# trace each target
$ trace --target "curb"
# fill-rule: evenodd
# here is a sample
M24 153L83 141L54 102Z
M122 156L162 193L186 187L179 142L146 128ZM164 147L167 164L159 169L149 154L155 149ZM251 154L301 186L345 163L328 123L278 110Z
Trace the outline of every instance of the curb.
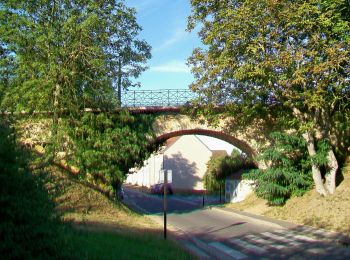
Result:
M280 229L286 229L291 227L295 227L298 225L287 222L277 220L265 220L264 217L254 215L249 213L237 211L233 211L232 209L228 209L217 207L211 207L212 210L228 214L233 215L237 217L247 219L254 222L260 223L260 224Z

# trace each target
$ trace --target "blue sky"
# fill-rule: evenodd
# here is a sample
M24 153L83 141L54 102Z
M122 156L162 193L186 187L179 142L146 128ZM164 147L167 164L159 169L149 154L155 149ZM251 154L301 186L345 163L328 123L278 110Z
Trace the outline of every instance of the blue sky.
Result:
M150 89L188 89L189 85L194 79L190 72L190 70L186 65L186 60L191 54L194 48L200 46L200 40L195 31L190 33L186 31L187 19L191 12L189 0L125 0L127 6L136 8L137 12L137 20L143 29L139 37L146 40L152 47L152 58L148 63L149 69L142 74L137 81L141 82L141 89L145 90Z

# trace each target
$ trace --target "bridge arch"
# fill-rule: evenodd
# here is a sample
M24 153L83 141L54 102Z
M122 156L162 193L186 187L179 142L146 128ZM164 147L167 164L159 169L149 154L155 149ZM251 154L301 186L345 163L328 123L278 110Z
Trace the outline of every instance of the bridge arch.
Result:
M156 142L158 143L162 143L171 138L174 137L185 135L202 135L207 136L214 137L227 142L231 144L239 149L250 157L254 159L256 158L256 154L254 150L251 148L249 144L231 135L219 131L204 129L200 129L196 128L198 129L187 129L175 131L170 132L161 134L156 137Z

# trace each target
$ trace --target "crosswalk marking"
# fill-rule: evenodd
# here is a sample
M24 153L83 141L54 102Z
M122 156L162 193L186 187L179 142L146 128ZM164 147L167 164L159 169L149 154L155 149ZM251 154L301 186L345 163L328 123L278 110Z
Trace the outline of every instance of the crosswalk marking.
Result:
M254 235L247 235L246 237L255 242L257 242L264 245L269 248L272 248L280 250L281 249L285 249L286 247L285 245L275 244L271 241L269 240L263 239Z
M206 253L195 246L191 244L187 243L186 245L185 243L185 247L189 249L190 251L195 253L197 255L201 257L201 259L204 258L210 258L208 254L206 254Z
M267 253L267 250L261 247L259 247L248 242L240 239L231 239L228 241L239 246L243 248L245 248L254 253L258 254L262 254Z
M288 243L289 245L296 246L300 246L301 244L301 243L296 241L289 238L283 237L285 236L276 235L272 233L268 232L263 232L265 233L260 233L264 236L274 239L278 241L283 241L281 242Z
M296 233L295 231L290 231L286 232L282 230L276 230L278 231L274 231L274 233L283 233L287 235L285 236L291 237L304 241L312 242L316 242L317 240L311 237L310 237Z
M219 242L210 242L209 245L221 251L234 258L235 259L243 259L248 257L244 254L225 245Z

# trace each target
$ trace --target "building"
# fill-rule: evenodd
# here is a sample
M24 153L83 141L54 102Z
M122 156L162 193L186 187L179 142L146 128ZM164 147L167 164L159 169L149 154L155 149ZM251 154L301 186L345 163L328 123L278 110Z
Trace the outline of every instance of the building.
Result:
M128 175L126 182L130 184L149 187L162 181L160 174L160 169L172 170L172 186L174 191L200 191L204 190L203 177L207 169L207 163L212 156L219 156L228 154L226 150L211 150L197 135L186 135L169 139L164 149L160 152L152 155L149 159L144 162L144 166L140 169L134 169L134 173Z

